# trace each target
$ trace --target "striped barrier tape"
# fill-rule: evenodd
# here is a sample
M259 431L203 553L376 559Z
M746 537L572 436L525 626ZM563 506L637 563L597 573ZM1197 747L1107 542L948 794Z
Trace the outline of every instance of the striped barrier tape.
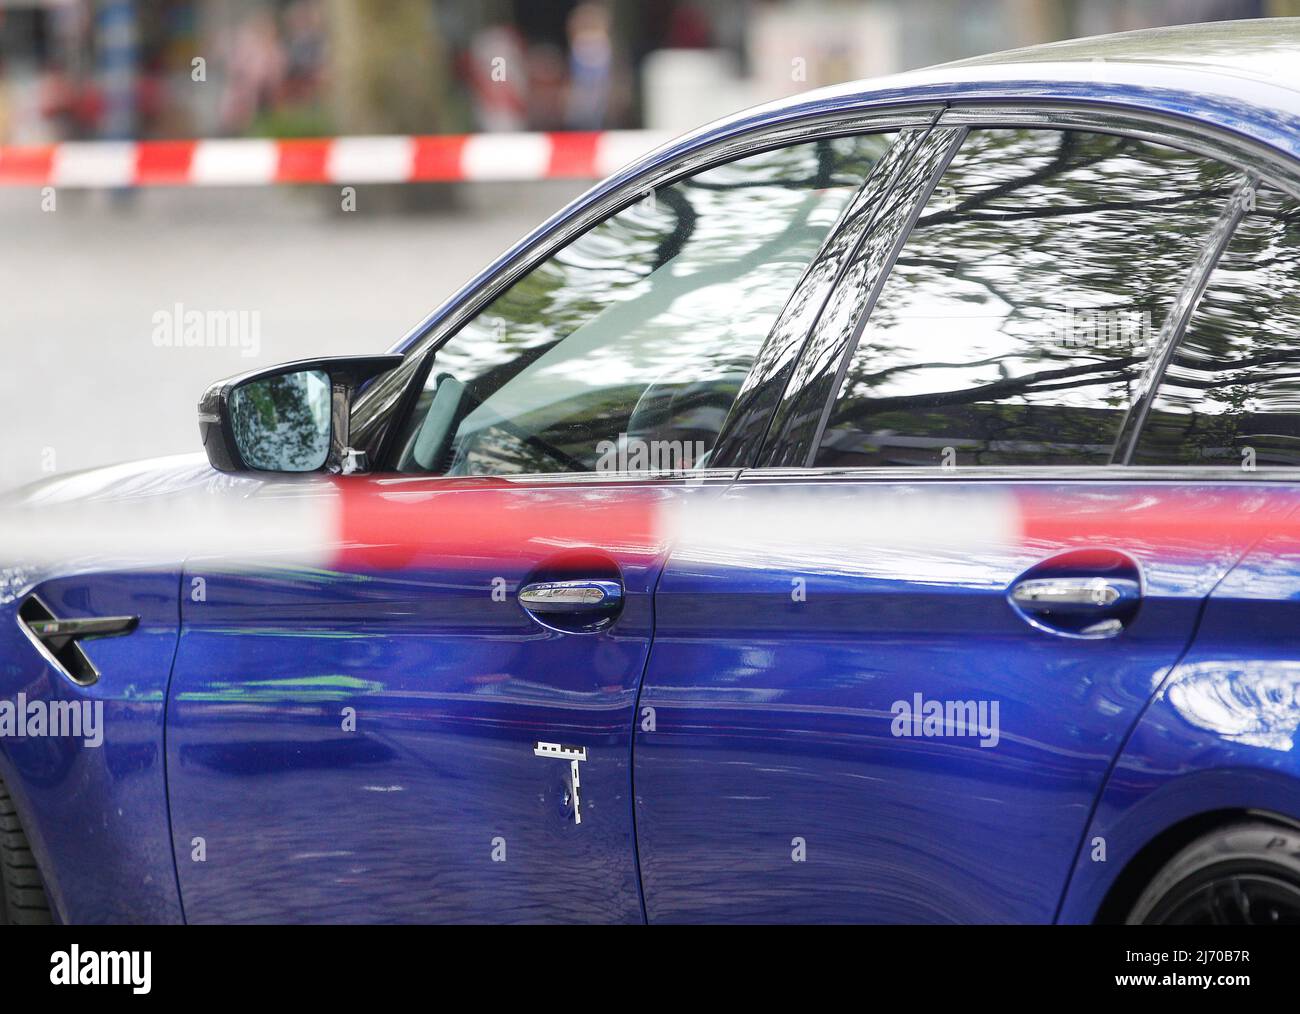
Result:
M1067 548L1129 547L1151 561L1219 560L1225 565L1262 538L1276 550L1300 554L1300 495L1289 485L1228 484L1207 488L1133 484L1100 490L1003 486L969 491L829 489L735 487L736 496L699 498L674 496L671 485L635 483L613 497L607 488L482 479L359 478L268 483L251 497L247 480L119 501L56 503L46 496L0 505L0 561L17 569L56 566L105 555L159 564L200 556L247 562L267 557L283 563L361 571L473 567L541 560L566 550L612 545L624 557L655 557L668 549L697 561L763 560L775 567L870 568L896 554L923 554L959 567L961 561L1008 554L1042 557Z
M495 181L522 182L548 179L601 179L668 139L669 135L648 131L514 133L408 136L361 136L303 139L224 139L116 142L69 142L31 146L0 146L0 186L43 186L93 188L152 186L240 186L286 184L350 184Z

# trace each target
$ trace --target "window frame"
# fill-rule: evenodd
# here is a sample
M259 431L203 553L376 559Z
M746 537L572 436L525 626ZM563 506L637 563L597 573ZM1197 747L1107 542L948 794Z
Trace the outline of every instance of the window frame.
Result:
M1075 480L1272 481L1300 482L1300 468L1258 469L1250 472L1223 466L1134 466L1126 463L1138 444L1152 404L1221 255L1231 241L1243 216L1236 192L1224 206L1224 217L1205 238L1204 247L1178 292L1191 294L1184 305L1175 304L1170 314L1177 317L1162 346L1153 353L1152 367L1136 400L1129 407L1116 440L1116 454L1124 459L1096 465L994 466L964 466L959 470L911 466L814 466L821 430L803 463L744 467L739 478L767 479L850 478L920 481L986 480ZM991 100L949 104L932 128L1084 130L1147 141L1219 161L1241 173L1247 185L1269 184L1300 201L1300 165L1282 153L1218 127L1158 113L1115 107L1104 103L1052 101L1026 103ZM839 394L843 374L868 324L878 292L867 294L864 311L841 351L841 375L822 407L823 428ZM887 281L918 217L913 213L888 240L893 252L879 288ZM924 190L930 194L949 164L943 159ZM781 449L764 445L759 460L770 460ZM1229 217L1230 227L1220 228Z

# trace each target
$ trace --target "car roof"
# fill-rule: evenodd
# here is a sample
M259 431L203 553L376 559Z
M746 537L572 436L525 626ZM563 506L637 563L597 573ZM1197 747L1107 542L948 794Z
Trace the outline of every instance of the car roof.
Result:
M1225 130L1300 158L1300 18L1276 18L1151 29L1035 46L887 76L826 87L745 110L694 131L658 149L651 157L683 151L695 142L715 140L723 134L823 113L863 111L907 103L1089 103L1164 115Z
M1282 85L1300 91L1300 18L1275 18L1166 27L1062 41L984 55L943 65L948 68L1011 66L1049 62L1094 64L1099 61L1196 70Z

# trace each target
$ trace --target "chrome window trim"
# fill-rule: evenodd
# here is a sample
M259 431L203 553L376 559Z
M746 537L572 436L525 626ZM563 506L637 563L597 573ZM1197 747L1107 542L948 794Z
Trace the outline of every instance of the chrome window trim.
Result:
M941 467L798 467L747 468L741 471L737 482L826 480L831 481L869 481L894 484L906 484L910 482L1075 482L1079 481L1144 482L1239 482L1284 483L1300 486L1300 468L1280 468L1248 470L1221 466L1140 466L1108 465L1050 466L1021 467L1001 466L967 466L949 469Z
M738 468L705 469L695 470L617 471L561 472L442 476L437 474L397 473L380 473L372 477L374 482L388 492L401 492L403 486L418 485L444 479L452 480L462 484L481 481L486 489L490 483L495 489L502 482L530 487L540 485L587 485L615 483L626 486L644 485L657 486L672 482L684 483L688 485L703 485L734 482L742 471Z

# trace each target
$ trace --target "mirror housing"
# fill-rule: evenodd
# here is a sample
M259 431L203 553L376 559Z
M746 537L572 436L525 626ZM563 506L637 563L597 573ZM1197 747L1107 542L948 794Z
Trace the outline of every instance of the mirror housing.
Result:
M364 454L350 447L350 411L356 387L399 366L404 356L396 354L353 357L332 357L296 361L222 380L210 386L199 401L200 433L209 461L216 470L229 473L254 471L272 474L294 474L323 471L338 475L368 470ZM307 449L292 462L303 467L270 467L267 455L249 443L250 420L255 423L270 415L269 423L280 426L279 414L290 409L303 422L321 427L320 433L299 433L307 442ZM310 402L311 389L328 393L328 418L322 418L322 405ZM311 448L317 440L325 450L322 461L317 465Z

